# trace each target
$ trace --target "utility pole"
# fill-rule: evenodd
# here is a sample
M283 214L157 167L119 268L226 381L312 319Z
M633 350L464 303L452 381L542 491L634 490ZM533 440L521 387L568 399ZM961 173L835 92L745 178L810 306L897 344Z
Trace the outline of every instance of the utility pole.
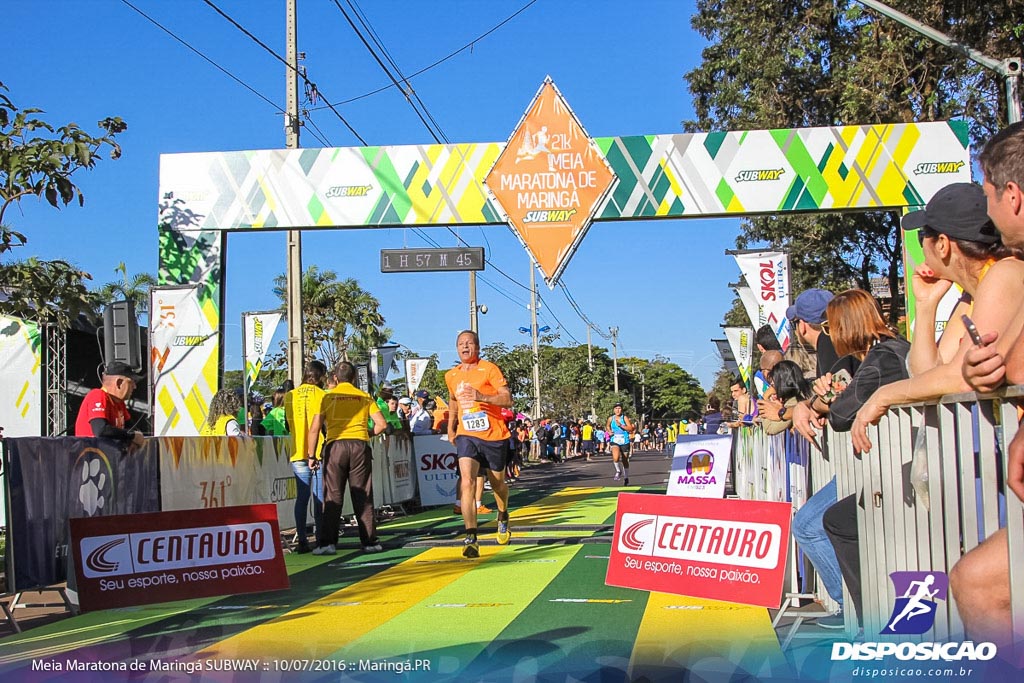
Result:
M287 235L287 357L289 376L297 387L301 382L303 363L303 320L301 286L302 274L301 245L301 230L288 230ZM291 149L298 149L300 122L298 104L297 11L295 0L286 0L286 58L288 65L286 69L286 107L285 118L286 148Z
M619 394L619 386L617 364L617 336L620 328L616 327L610 327L609 331L612 337L613 357L614 393Z
M876 0L856 0L862 4L930 39L959 53L978 64L1003 76L1006 91L1008 123L1012 124L1021 120L1022 116L1019 82L1022 72L1022 60L1020 56L1001 60L995 59L966 46L943 33L924 24Z
M591 326L588 322L587 329L588 361L588 367L590 374L589 380L590 392L591 415L596 415L596 409L594 401L594 392L593 375L594 369L592 353L591 332Z
M476 300L477 296L476 291L476 271L469 271L469 295L470 317L470 330L474 332L478 332L478 324L477 309L478 311Z
M531 300L531 310L532 318L531 322L532 340L534 360L533 371L533 378L535 393L535 406L534 411L536 420L542 418L541 403L540 376L539 349L537 310L538 300L536 282L536 265L531 255L530 268Z

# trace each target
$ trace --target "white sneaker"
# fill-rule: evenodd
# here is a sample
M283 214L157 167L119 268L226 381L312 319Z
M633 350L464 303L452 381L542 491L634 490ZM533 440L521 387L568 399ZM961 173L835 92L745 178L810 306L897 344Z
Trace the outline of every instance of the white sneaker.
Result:
M335 545L331 544L326 546L321 546L313 550L311 554L320 556L325 555L336 555L336 549Z
M378 544L362 546L364 547L362 549L364 553L376 553L383 552L383 548L381 544L377 543Z

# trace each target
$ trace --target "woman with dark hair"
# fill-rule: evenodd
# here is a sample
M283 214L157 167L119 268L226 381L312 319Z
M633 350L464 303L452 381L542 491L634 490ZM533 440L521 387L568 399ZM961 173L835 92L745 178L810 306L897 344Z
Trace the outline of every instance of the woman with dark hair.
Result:
M804 377L803 369L794 361L782 360L775 364L768 374L768 380L773 391L772 398L759 401L759 410L765 432L770 435L781 433L792 426L792 411L797 403L811 396L811 382Z
M847 372L827 373L815 381L811 409L828 418L830 427L836 431L849 431L861 404L879 387L907 377L906 360L910 344L887 326L877 302L869 292L854 289L838 293L827 305L822 331L830 336L834 347L841 360L837 367L845 360L855 370L850 378ZM857 613L861 614L861 598L858 567L853 567L845 555L841 557L824 520L836 509L837 490L834 477L797 511L793 521L793 534L821 577L828 593L843 609L842 578L847 581ZM844 628L844 618L841 611L834 615L816 620L819 625L826 628ZM856 527L856 511L854 507L853 523Z

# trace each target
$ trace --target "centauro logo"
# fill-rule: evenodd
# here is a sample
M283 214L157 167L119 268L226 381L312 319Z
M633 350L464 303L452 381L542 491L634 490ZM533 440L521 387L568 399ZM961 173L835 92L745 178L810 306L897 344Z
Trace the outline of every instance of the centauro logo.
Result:
M965 161L948 161L944 162L924 162L917 165L914 170L914 175L935 174L951 174L958 173L964 165Z
M553 210L531 211L527 213L523 220L524 223L557 223L568 222L577 211L575 208L568 210Z
M638 536L639 532L646 527L654 523L654 519L649 517L633 523L626 528L622 534L622 544L631 550L636 551L641 551L646 543L650 540Z
M363 197L368 196L373 187L372 185L355 185L343 186L333 186L328 189L326 193L327 198Z
M740 171L735 178L735 182L766 181L773 181L781 179L785 172L783 167L778 169L771 169L749 170Z

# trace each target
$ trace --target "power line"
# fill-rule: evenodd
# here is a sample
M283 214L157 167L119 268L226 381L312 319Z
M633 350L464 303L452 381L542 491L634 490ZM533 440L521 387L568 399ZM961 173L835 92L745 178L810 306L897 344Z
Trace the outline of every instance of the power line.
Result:
M202 52L177 35L172 31L126 0L119 0L125 5L143 17L166 33L172 38L183 45L233 80L276 109L279 113L284 114L284 110L276 103L239 78Z
M322 96L327 100L327 96L309 79L305 73L291 64L284 58L222 10L211 0L201 0L245 35L251 39L288 68L295 72L304 83ZM364 145L369 145L366 141L329 101L326 105L354 136Z
M532 0L531 1L490 29L462 47L429 65L415 72L409 76L407 80L414 78L432 69L459 54L467 49L471 49L475 44L501 27L523 12L538 1ZM351 103L379 93L396 86L391 84L352 98L335 103L337 105L341 105Z

